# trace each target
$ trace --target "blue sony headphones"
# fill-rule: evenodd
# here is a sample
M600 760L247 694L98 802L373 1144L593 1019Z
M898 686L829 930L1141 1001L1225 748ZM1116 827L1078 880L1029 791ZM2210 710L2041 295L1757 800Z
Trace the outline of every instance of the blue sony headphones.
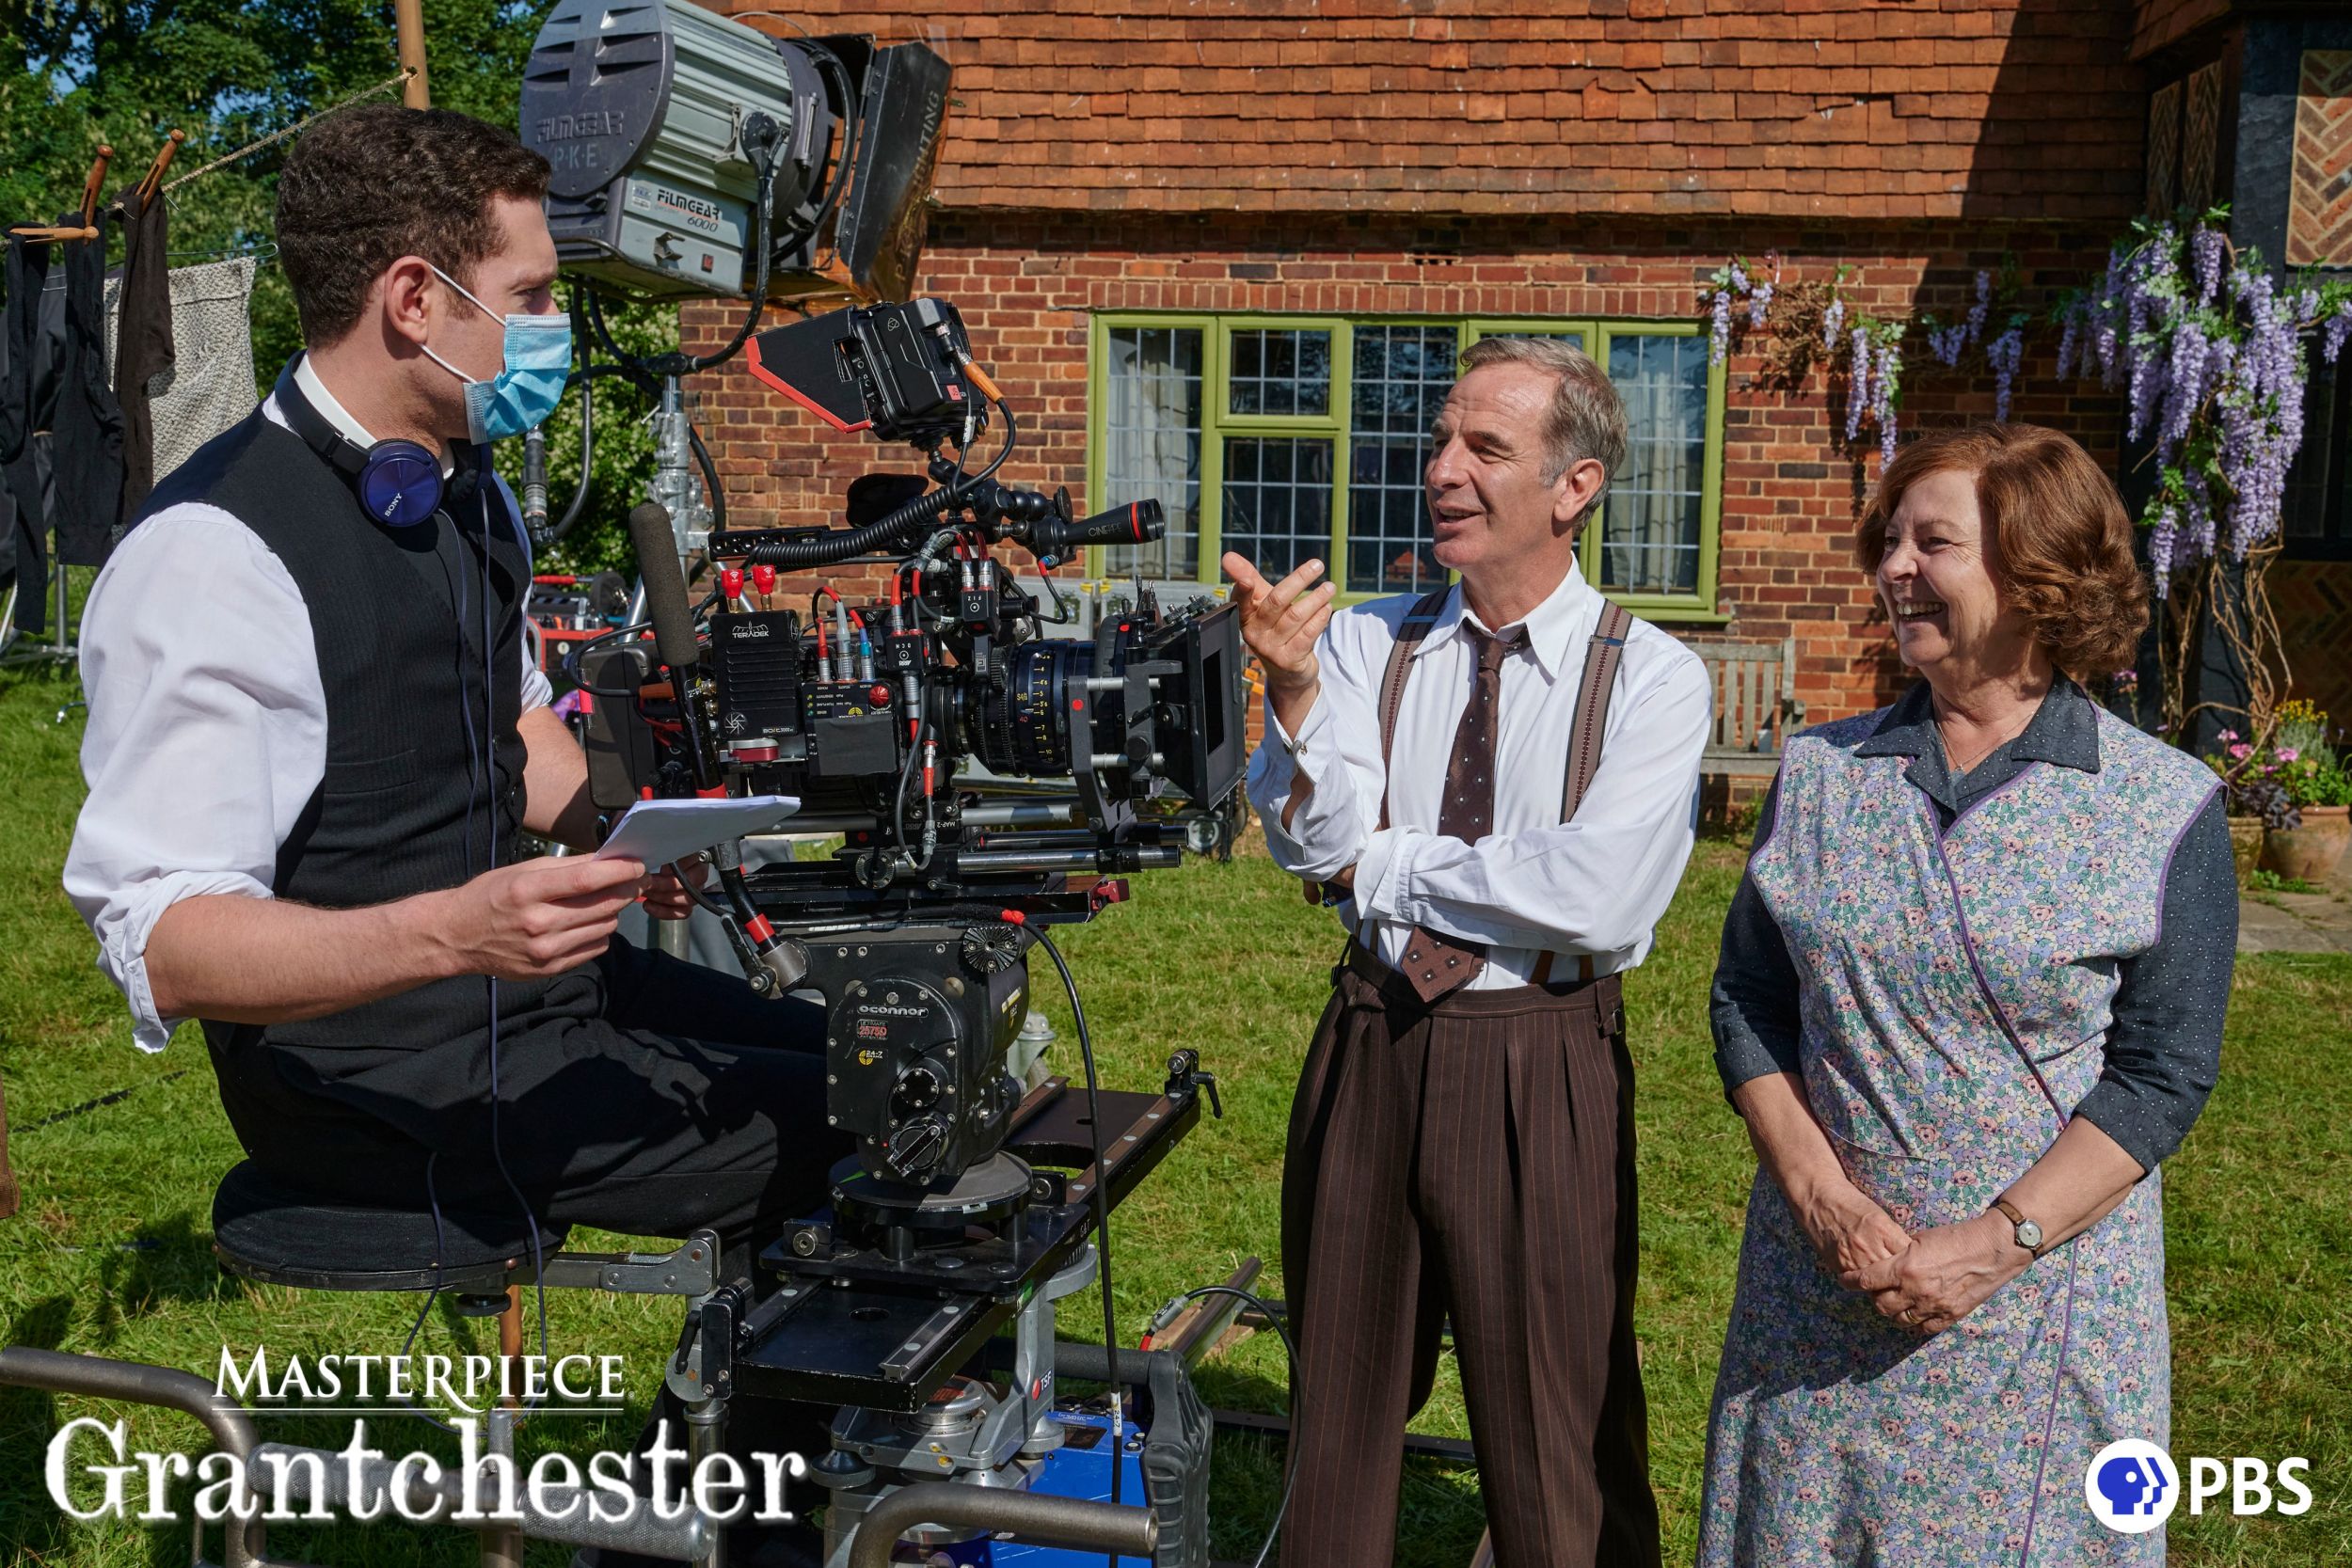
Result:
M274 397L293 432L350 483L364 513L386 527L402 528L428 521L446 500L461 499L473 490L476 479L474 454L466 443L453 443L455 470L445 486L438 458L422 444L404 439L383 440L364 449L338 431L303 393L293 373L294 361L291 359L276 384Z

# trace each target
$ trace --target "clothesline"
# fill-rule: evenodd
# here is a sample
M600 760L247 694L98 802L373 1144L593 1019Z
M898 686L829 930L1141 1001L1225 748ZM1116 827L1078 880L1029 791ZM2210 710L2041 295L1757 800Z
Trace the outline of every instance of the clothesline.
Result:
M351 104L378 95L404 85L416 71L415 67L404 67L400 71L383 81L357 92L329 106L269 135L253 141L167 182L161 188L167 194L196 179L243 159L294 135L323 118Z

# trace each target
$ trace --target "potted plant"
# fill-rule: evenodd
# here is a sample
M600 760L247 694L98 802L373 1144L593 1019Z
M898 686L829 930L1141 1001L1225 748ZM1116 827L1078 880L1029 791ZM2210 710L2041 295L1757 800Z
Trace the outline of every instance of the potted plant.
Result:
M2299 816L2284 789L2272 777L2265 757L2256 755L2256 748L2234 729L2222 729L2216 736L2224 750L2205 754L2203 760L2221 777L2235 875L2241 887L2249 885L2260 860L2267 831L2299 827Z
M2260 762L2260 775L2274 780L2293 801L2300 819L2295 827L2265 832L2262 863L2281 877L2310 882L2322 882L2333 873L2352 840L2352 784L2328 737L2328 716L2306 700L2281 704L2270 747Z
M2301 826L2301 816L2284 787L2269 777L2225 778L2226 806L2235 876L2241 887L2249 884L2261 859L2268 833L2293 832Z

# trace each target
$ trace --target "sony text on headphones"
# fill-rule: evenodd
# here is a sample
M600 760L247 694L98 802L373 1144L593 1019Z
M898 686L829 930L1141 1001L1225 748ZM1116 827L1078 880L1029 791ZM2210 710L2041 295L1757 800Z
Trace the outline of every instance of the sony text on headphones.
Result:
M461 499L476 483L472 452L462 443L452 444L455 468L445 487L439 459L422 444L404 439L383 440L364 449L342 434L304 395L293 373L294 362L290 360L278 379L273 395L290 428L351 485L364 513L382 525L397 528L416 525L431 518L446 499Z

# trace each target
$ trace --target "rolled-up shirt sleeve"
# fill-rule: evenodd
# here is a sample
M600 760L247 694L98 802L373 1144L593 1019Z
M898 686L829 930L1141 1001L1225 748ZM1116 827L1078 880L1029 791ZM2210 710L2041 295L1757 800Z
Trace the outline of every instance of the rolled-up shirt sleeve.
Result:
M1716 1064L1726 1096L1744 1083L1770 1073L1802 1071L1799 979L1784 936L1751 878L1743 873L1727 912L1710 992L1709 1012ZM1771 839L1776 816L1777 781L1761 807L1753 847L1758 850Z
M90 715L80 755L88 792L64 867L64 888L98 941L98 965L126 996L139 1049L160 1052L179 1021L160 1015L146 971L146 950L156 923L174 903L201 894L269 897L278 852L325 772L326 710L309 613L285 566L237 518L211 506L184 505L161 512L126 537L99 576L84 616L81 671Z
M2224 804L2217 790L2183 832L2167 863L2158 939L2148 950L2121 962L2102 1073L2074 1113L2100 1128L2148 1171L2171 1155L2195 1123L2217 1081L2236 949L2238 897Z
M1382 829L1366 839L1354 880L1359 906L1366 914L1497 946L1565 952L1614 953L1643 944L1670 902L1692 847L1699 767L1713 712L1704 664L1686 655L1666 659L1638 688L1629 682L1609 712L1602 760L1573 819L1517 833L1488 835L1474 844L1417 829Z

